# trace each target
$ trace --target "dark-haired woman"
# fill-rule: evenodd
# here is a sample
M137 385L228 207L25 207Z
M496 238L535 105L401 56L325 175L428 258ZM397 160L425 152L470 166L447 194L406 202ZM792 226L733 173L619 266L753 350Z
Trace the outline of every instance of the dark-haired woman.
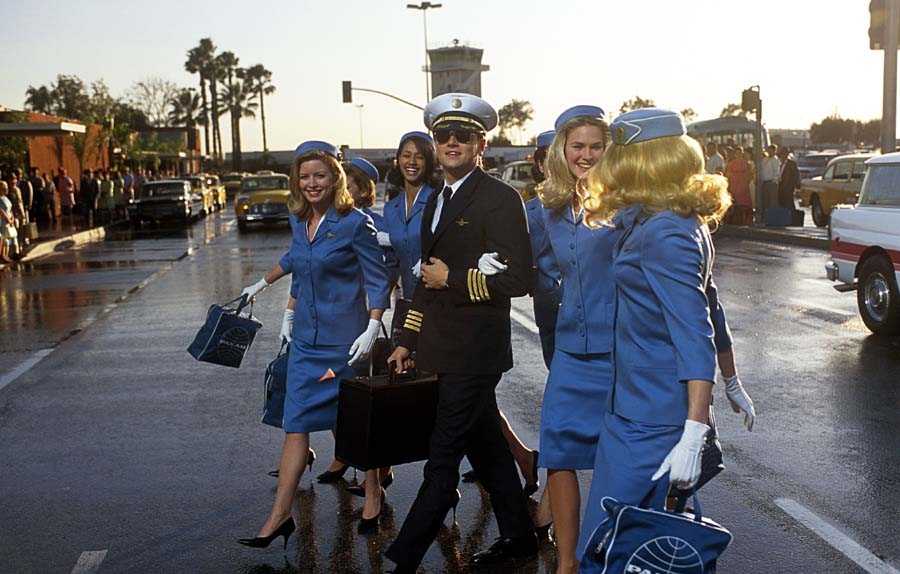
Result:
M337 412L338 382L353 375L352 364L370 351L378 334L383 311L388 305L388 282L382 254L371 219L355 208L347 188L345 172L338 161L336 148L326 142L309 141L297 147L291 171L290 221L293 235L290 249L264 278L242 292L251 298L288 273L293 274L290 294L282 325L282 335L291 342L283 425L286 434L280 464L276 497L269 516L255 537L239 540L242 545L266 548L275 538L284 537L285 545L295 526L291 513L294 494L305 467L312 465L314 454L309 448L309 432L334 429ZM367 495L360 530L370 530L378 524L384 493L374 488Z

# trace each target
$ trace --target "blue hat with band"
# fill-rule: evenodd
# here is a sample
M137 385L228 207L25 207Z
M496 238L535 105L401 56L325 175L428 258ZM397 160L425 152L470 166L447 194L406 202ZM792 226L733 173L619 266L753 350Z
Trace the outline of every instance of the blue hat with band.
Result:
M559 115L554 124L555 131L559 132L566 123L577 118L589 118L602 121L605 117L605 113L603 109L597 106L589 105L577 105L566 110Z
M418 139L426 142L429 146L434 147L434 143L432 137L428 134L424 132L420 131L412 131L403 135L400 139L398 150L403 147L406 142L411 139Z
M295 161L299 157L315 153L323 153L338 159L338 151L336 147L329 143L317 140L310 140L302 143L295 149L294 156Z
M536 138L536 147L540 148L543 147L549 147L552 143L554 139L556 134L555 130L549 130L539 134Z
M361 157L353 157L348 163L359 170L371 180L377 183L379 174L377 168L369 161Z
M610 130L613 143L622 146L665 137L681 136L686 134L686 129L681 115L674 111L657 108L643 108L627 112L619 116L611 123Z

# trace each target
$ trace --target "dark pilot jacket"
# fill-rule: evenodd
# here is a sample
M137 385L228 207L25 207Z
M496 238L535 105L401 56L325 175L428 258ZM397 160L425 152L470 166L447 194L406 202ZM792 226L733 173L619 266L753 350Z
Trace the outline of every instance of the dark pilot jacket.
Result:
M439 225L432 235L431 227L440 188L429 198L422 220L422 263L433 257L442 260L449 268L448 287L444 289L427 289L422 280L416 285L410 310L404 322L400 341L403 346L416 351L416 365L421 370L438 373L483 374L501 373L513 368L510 332L510 298L528 294L533 289L534 269L525 210L520 195L511 187L476 168L443 207ZM505 272L487 277L478 271L478 259L485 252L496 252L509 267Z

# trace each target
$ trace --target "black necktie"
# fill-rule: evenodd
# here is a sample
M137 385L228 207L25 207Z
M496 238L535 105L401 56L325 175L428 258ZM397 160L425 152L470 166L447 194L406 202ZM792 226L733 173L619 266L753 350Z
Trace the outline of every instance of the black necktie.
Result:
M442 192L442 196L443 200L441 212L438 222L438 224L435 228L435 232L439 228L447 212L450 199L453 192L452 188L446 185Z

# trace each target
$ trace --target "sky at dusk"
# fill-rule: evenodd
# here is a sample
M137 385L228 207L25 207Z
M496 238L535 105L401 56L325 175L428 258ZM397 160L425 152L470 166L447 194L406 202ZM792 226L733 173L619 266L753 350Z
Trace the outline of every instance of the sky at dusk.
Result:
M881 116L883 53L868 50L868 1L760 0L753 2L730 0L660 0L539 2L526 0L443 0L443 8L428 11L429 44L434 48L457 40L484 49L483 97L498 108L514 98L530 101L535 115L522 137L550 129L557 114L569 106L584 103L597 104L614 115L623 101L637 95L655 100L657 105L677 109L692 107L701 119L716 117L726 104L739 101L742 88L759 83L768 128L804 128L830 114L864 120ZM291 149L302 140L322 139L355 147L360 143L359 108L341 102L341 80L352 80L355 86L382 90L421 104L425 98L422 12L405 9L406 2L379 0L312 1L302 0L213 1L203 0L79 0L75 2L0 0L5 31L0 57L0 105L20 110L28 85L50 84L59 73L77 75L87 82L103 78L116 96L124 95L135 81L156 75L186 86L197 86L197 78L183 71L187 51L203 37L211 37L219 50L233 50L243 67L262 62L272 73L277 92L266 99L269 149ZM365 147L393 147L403 132L422 128L421 111L377 95L353 93L361 108ZM260 122L244 119L241 125L245 151L262 149ZM229 151L228 118L222 118L223 142Z

